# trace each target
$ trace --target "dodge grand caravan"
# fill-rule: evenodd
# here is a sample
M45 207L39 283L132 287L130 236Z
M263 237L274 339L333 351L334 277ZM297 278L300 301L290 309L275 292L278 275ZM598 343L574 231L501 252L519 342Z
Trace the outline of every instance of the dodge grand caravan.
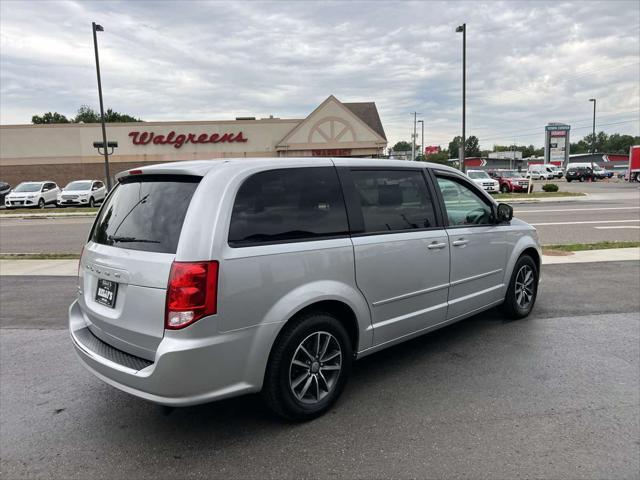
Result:
M69 326L74 347L83 364L100 379L130 394L167 406L185 406L260 391L275 412L292 420L306 420L326 412L345 387L354 360L498 305L511 318L527 317L535 304L540 268L540 249L535 229L512 216L511 206L497 203L463 174L444 166L419 162L335 158L289 158L183 162L146 167L122 173L98 214L80 259L78 294L69 311Z

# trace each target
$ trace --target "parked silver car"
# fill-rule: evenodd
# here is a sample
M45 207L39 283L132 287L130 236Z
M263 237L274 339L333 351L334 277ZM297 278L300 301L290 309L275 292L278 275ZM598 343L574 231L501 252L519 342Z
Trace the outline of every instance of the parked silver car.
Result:
M5 197L4 202L7 209L23 207L32 207L43 208L48 204L56 204L56 197L60 190L55 182L47 181L39 181L35 182L23 182L19 184L9 193Z
M70 333L79 358L97 377L124 391L159 404L174 406L192 405L260 390L274 411L292 420L305 420L322 414L336 401L346 382L354 360L498 305L511 318L527 317L535 304L540 267L540 249L534 227L512 217L512 207L497 203L463 174L449 167L428 163L378 159L272 158L184 162L151 166L122 173L100 211L80 258L78 299L69 308Z
M106 196L107 190L103 182L98 180L79 180L68 183L57 196L57 206L86 206L93 207L98 203L103 202Z

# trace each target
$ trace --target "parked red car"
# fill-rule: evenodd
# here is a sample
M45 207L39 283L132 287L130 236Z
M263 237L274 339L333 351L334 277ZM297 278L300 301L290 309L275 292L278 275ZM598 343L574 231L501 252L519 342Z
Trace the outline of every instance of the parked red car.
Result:
M526 174L511 170L494 170L488 172L491 177L499 181L500 187L500 191L504 193L513 192L527 192L529 187L529 180L524 175Z

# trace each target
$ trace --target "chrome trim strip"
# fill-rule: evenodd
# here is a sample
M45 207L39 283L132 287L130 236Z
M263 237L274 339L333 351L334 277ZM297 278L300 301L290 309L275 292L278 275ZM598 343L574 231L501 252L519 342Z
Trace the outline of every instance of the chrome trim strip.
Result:
M413 297L421 294L428 293L450 287L448 283L447 284L443 284L416 291L390 298L377 301L372 303L374 307L400 300Z
M458 280L454 281L450 283L450 286L454 286L471 281L486 277L495 274L499 273L503 271L503 269L497 269L495 270L476 275Z
M499 289L504 287L504 284L501 283L501 284L491 287L481 291L475 292L471 294L451 300L451 298L448 303L450 306L459 302L468 300L477 296L486 294L494 290Z
M374 329L382 327L401 321L420 315L442 308L445 308L449 305L445 302L428 308L416 311L397 317L386 320L373 324L366 329L368 330Z

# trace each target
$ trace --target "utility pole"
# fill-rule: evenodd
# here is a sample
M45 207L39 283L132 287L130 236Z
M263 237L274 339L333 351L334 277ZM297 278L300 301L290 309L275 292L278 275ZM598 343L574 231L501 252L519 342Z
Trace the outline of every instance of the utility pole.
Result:
M420 152L420 156L421 154L424 158L424 120L418 120L418 124L419 122L421 125L421 137Z
M592 176L595 172L594 169L594 165L593 156L595 155L596 135L595 131L596 111L596 100L597 99L593 98L588 100L593 103L593 112L592 135L592 142L591 155L592 153L591 160L591 164ZM565 146L566 149L569 146Z
M102 26L92 22L93 37L95 57L97 76L101 120L101 124L103 141L104 151L105 175L106 179L107 191L111 191L111 179L109 169L109 155L107 147L108 143L107 144L106 130L101 83L97 38L96 32L105 30Z
M465 165L466 129L466 23L464 23L456 28L456 32L463 34L463 53L462 76L462 142L459 156L461 172L465 172Z
M417 133L416 135L416 131L417 117L418 112L413 112L414 119L413 120L413 132L411 142L411 161L415 161L416 157L415 146Z

